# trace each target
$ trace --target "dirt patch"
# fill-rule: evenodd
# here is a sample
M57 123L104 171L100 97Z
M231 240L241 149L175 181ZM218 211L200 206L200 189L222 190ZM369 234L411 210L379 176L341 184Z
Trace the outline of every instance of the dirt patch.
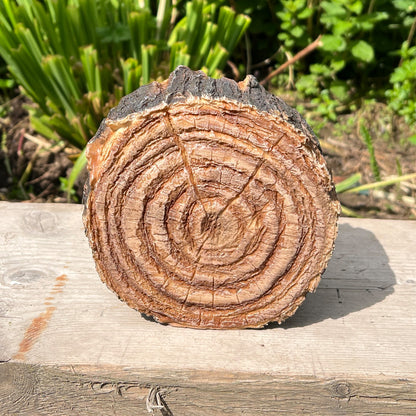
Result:
M382 181L399 176L416 173L416 146L411 144L407 139L415 133L401 118L394 116L385 104L377 103L368 104L355 114L341 115L336 123L327 123L318 133L326 159L333 173L335 183L339 183L357 173L362 175L357 185L369 184L377 181L374 171L371 165L371 157L361 132L361 126L364 125L372 138L376 161ZM352 210L359 216L370 218L416 219L416 180L412 179L397 184L370 190L366 190L356 193L339 193L339 199L344 206Z
M383 180L399 175L403 175L416 172L416 146L409 143L406 139L416 133L399 118L393 115L384 104L372 102L353 114L340 115L336 123L323 123L319 126L320 120L311 116L326 159L333 173L335 184L357 173L361 174L360 184L372 183L376 180L371 166L369 153L360 131L361 124L365 125L373 140L376 160ZM24 107L26 100L20 95L8 103L7 117L0 118L3 139L0 154L0 199L36 202L66 202L67 198L61 188L61 178L67 178L79 150L63 145L50 143L31 129L27 113ZM342 204L358 216L374 218L416 219L416 181L414 179L384 188L356 193L343 193L338 195ZM85 172L76 183L76 200L81 201L83 184L86 177Z
M0 200L19 200L33 202L62 202L67 201L61 187L60 178L66 178L73 164L71 157L80 151L70 148L63 144L50 142L34 132L30 125L28 114L24 107L27 103L25 98L20 95L9 101L7 116L0 119L3 139L0 151Z

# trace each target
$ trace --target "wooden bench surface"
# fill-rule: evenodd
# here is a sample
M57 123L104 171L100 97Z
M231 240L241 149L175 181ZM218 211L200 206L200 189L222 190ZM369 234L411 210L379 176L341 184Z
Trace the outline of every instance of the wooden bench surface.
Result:
M155 415L290 414L416 414L416 222L340 218L339 234L334 254L316 293L310 294L295 315L280 326L274 324L262 330L231 330L225 331L184 329L161 325L145 318L122 302L99 279L84 232L80 205L32 204L0 202L0 362L0 406L7 414L32 415L57 414L144 415L153 411Z

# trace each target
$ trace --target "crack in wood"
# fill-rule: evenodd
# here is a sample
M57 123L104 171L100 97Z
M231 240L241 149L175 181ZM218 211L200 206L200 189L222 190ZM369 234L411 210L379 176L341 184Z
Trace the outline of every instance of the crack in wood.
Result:
M200 194L198 188L188 156L186 149L179 135L175 130L172 123L168 110L162 120L165 126L170 135L173 137L175 143L179 149L184 166L187 173L189 183L192 188L196 198L200 204L203 209L205 213L207 212L204 205Z
M153 386L149 391L148 395L146 399L146 408L148 412L154 414L154 410L159 410L162 416L174 416L163 397L159 386Z
M253 171L250 175L248 179L240 191L234 196L228 200L226 204L217 214L216 220L237 200L238 200L250 185L253 181L261 168L265 162L267 154L273 151L275 147L279 144L281 140L286 134L282 133L273 145L270 146L267 150L263 150L262 155L261 153L260 159L257 163Z

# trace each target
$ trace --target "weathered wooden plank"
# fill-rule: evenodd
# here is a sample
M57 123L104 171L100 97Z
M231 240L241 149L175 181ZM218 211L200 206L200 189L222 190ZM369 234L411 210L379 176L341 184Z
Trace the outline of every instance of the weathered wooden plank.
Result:
M153 408L154 414L167 416L171 415L220 416L227 414L240 414L256 416L266 414L280 415L285 414L298 415L302 414L331 415L411 415L416 413L415 383L407 380L330 379L324 380L311 377L300 377L258 376L248 373L231 374L222 372L184 372L172 373L168 378L165 371L140 371L132 373L128 371L118 371L104 367L98 375L73 366L68 370L17 363L0 364L0 401L3 415L83 415L117 416L148 415ZM157 402L162 407L157 409Z
M416 346L416 255L416 222L371 220L340 219L340 232L333 257L316 293L309 295L297 314L281 326L273 325L263 330L204 331L169 327L147 320L121 302L101 282L96 272L82 226L80 205L67 205L0 203L0 361L10 361L0 366L0 403L11 414L93 414L93 400L85 387L90 381L109 382L111 393L101 394L94 399L102 403L95 414L114 414L109 400L115 400L113 407L115 414L129 414L138 407L137 414L146 414L145 400L152 386L157 385L166 390L165 399L174 414L273 414L273 409L280 409L277 414L299 414L302 407L307 414L416 414ZM15 377L30 377L36 375L25 397L16 386ZM133 384L126 394L118 401L113 385L125 381ZM337 391L347 391L342 398L333 394L333 383L342 383ZM58 392L69 394L59 399ZM81 376L86 384L77 381Z

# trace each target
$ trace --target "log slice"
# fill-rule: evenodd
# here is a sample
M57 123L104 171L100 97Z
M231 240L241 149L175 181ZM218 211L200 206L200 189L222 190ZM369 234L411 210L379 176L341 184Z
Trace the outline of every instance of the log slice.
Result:
M272 321L281 322L293 314L309 292L315 290L333 250L339 212L339 205L331 178L316 137L301 116L281 100L269 93L251 76L238 83L226 78L216 80L182 66L176 69L166 81L143 86L123 99L109 114L87 146L89 178L85 194L84 223L100 278L127 304L162 323L195 328L237 328L260 327Z

